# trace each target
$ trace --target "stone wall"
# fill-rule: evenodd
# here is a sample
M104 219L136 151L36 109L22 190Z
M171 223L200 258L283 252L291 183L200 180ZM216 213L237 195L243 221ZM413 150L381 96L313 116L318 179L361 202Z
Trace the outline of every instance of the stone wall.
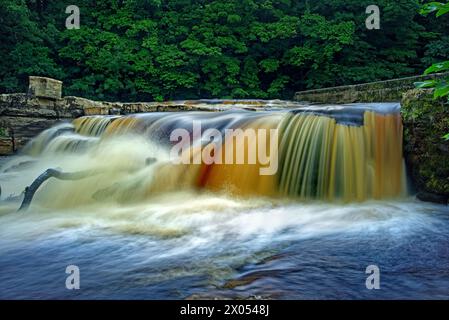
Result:
M145 112L197 111L216 111L223 110L236 105L239 101L227 100L213 100L154 102L141 102L131 103L95 101L79 97L69 96L61 98L62 82L57 80L41 77L30 77L30 81L28 93L6 94L0 94L0 155L8 155L14 153L42 131L61 121L70 121L80 116L129 114ZM251 109L256 109L268 106L276 106L280 103L284 105L293 102L287 102L254 100L245 102L244 108Z
M221 110L219 106L199 101L148 102L125 103L117 102L101 102L78 97L70 96L58 99L46 97L37 97L31 94L19 93L21 94L0 94L0 155L6 155L14 153L42 131L61 121L70 121L78 117L88 115L111 115L163 111L161 112L182 111L212 111Z
M401 102L402 106L401 110L403 119L404 129L404 153L410 177L417 192L417 197L422 200L441 203L448 204L449 194L449 141L445 141L442 136L449 132L449 106L446 99L436 100L433 99L432 90L413 89L405 93Z
M79 108L70 106L64 99L56 100L45 98L39 98L25 94L0 94L0 155L7 155L15 152L23 146L30 139L38 134L42 131L65 119L72 119L83 114Z
M298 101L314 103L335 104L362 102L396 102L401 101L403 93L407 91L415 88L414 83L435 78L439 78L449 76L449 72L445 74L437 74L426 76L419 76L375 82L363 84L343 86L312 90L297 92L294 97L294 100Z

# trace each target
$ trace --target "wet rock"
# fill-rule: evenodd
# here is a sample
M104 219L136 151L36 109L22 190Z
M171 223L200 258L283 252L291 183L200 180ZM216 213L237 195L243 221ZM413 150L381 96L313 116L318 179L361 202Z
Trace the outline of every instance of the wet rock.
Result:
M112 108L110 109L109 110L109 115L121 115L122 113L121 109L119 108Z
M437 193L422 192L418 192L417 194L417 198L422 201L431 202L436 203L443 204L447 205L449 201L449 196L445 195L435 194Z
M14 153L14 144L12 139L8 137L1 137L0 140L0 153L1 155L5 155Z
M97 115L108 114L108 109L109 109L107 105L101 102L91 100L79 97L72 96L68 96L63 98L61 102L57 106L58 110L64 110L72 116L74 116L73 111L81 115Z
M237 287L246 286L250 285L259 280L268 277L272 277L277 275L282 271L278 270L265 270L261 271L255 271L244 275L235 279L228 280L223 286L223 288L228 289L233 289Z
M84 113L86 116L97 115L107 115L109 114L109 110L107 108L101 107L89 107L84 109Z
M416 189L418 198L424 201L447 204L447 200L449 197L449 141L444 141L442 136L449 132L449 106L445 99L437 100L433 100L433 93L431 89L413 89L403 94L401 114L402 113L404 128L404 154L406 161L409 174Z

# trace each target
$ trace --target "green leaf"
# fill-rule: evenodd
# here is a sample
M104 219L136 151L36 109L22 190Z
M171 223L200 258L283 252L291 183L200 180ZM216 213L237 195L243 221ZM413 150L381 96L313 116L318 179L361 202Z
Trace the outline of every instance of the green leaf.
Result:
M420 14L425 15L427 15L433 12L437 11L442 4L438 2L430 2L432 3L427 3L423 5L422 6L420 10Z
M442 8L437 12L436 17L439 17L449 12L449 6Z
M436 88L434 92L434 97L435 99L441 97L443 97L449 95L449 86L447 83Z
M449 12L449 3L443 4L445 3L437 2L431 2L423 5L420 10L420 14L425 15L427 15L431 13L436 12L436 17L440 17L440 16Z
M428 81L420 82L415 82L414 84L416 88L428 88L435 87L437 83L437 81L433 80L426 80Z
M442 137L444 140L449 141L449 133L448 133Z
M278 60L269 58L270 59L265 59L260 62L259 64L260 66L264 71L265 72L269 73L270 72L275 72L279 67L280 63Z
M445 62L436 63L431 66L424 71L424 74L427 75L432 73L436 73L444 71L449 70L449 61L443 61Z

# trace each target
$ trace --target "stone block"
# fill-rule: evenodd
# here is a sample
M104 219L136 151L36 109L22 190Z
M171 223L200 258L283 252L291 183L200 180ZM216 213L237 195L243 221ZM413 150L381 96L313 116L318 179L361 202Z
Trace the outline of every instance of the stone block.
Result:
M29 79L29 91L34 97L47 99L56 100L61 99L62 91L62 81L44 77L30 76Z

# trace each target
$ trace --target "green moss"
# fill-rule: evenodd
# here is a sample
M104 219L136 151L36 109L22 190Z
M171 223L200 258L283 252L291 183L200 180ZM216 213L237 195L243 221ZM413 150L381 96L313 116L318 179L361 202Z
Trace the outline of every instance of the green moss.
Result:
M0 127L0 137L8 137L8 130L6 128Z
M407 92L403 96L401 112L403 117L404 129L404 150L410 172L417 189L421 191L442 195L449 196L449 142L442 139L442 136L449 130L449 107L444 100L434 100L432 90L413 89Z

